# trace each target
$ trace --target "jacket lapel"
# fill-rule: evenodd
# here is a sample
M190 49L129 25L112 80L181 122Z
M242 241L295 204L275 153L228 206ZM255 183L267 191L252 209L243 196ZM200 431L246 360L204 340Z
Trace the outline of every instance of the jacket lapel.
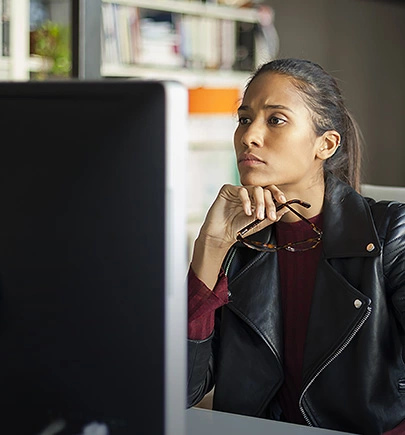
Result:
M373 257L380 254L381 248L371 212L367 200L349 186L332 178L332 180L327 184L326 193L326 197L323 208L324 215L323 242L323 249L326 258L369 257Z
M307 384L316 374L320 370L336 357L345 347L370 310L371 300L366 296L348 283L329 263L324 257L318 267L316 284L313 295L305 345L303 367L303 385Z
M339 182L335 182L332 193L327 193L324 205L323 254L318 267L316 281L312 301L305 348L303 371L304 384L316 374L318 370L334 358L347 342L361 323L367 317L371 304L371 300L351 284L344 275L345 264L350 264L353 271L353 257L374 257L380 254L381 248L369 206L364 198L348 186ZM362 273L360 268L357 272Z
M239 244L232 262L232 266L228 274L230 297L230 302L227 306L253 328L263 338L282 361L282 316L277 254L258 252ZM271 227L267 227L255 235L255 240L274 243Z

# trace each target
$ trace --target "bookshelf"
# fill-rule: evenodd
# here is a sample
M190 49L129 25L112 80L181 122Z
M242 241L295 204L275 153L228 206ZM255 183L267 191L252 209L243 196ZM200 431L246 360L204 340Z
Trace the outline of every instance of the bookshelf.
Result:
M95 8L102 8L103 17L107 8L121 9L121 21L127 20L129 11L142 11L150 13L168 13L173 19L172 24L182 26L188 32L183 40L187 42L197 40L197 51L203 52L203 60L184 59L185 44L181 45L182 53L172 65L165 64L158 55L154 62L139 62L135 59L124 61L106 59L105 53L99 65L100 77L151 77L180 80L189 87L210 86L225 87L223 86L242 87L248 74L261 59L257 57L257 47L252 47L256 56L253 64L243 68L234 65L237 48L234 38L237 26L251 26L247 34L257 31L261 13L258 8L240 8L195 0L92 0L71 0L83 4L91 3L91 15L95 15ZM29 57L30 11L30 0L0 0L0 79L28 80L31 72L43 68L43 61L37 57ZM227 44L223 49L223 53L228 53L228 60L219 59L220 53L216 52L221 43ZM131 31L120 26L121 42L125 35L129 35ZM225 31L229 33L227 42L218 38L218 34ZM118 37L114 44L118 53L123 52ZM100 23L104 37L102 45L105 52L105 23ZM87 39L95 48L95 36L91 35L93 42ZM193 33L190 28L198 29ZM211 60L206 59L211 53Z
M242 87L249 73L261 62L275 56L278 49L278 38L272 23L272 47L264 47L269 40L263 20L264 8L242 8L194 0L156 0L152 3L148 0L102 0L102 52L101 77L150 77L180 80L189 87L222 86ZM266 54L266 48L273 52Z

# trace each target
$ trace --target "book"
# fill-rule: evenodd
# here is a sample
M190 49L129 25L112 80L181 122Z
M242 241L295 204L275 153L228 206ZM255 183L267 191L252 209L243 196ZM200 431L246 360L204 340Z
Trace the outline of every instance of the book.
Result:
M0 43L1 56L10 56L10 0L1 0L0 5L1 20Z

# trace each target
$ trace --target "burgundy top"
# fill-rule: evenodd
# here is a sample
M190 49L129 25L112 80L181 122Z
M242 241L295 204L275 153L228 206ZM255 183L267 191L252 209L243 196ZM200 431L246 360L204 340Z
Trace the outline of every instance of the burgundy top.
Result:
M316 248L301 252L290 252L283 250L278 251L278 258L282 298L284 337L284 367L285 381L278 393L278 398L287 422L307 425L299 409L298 404L302 381L302 366L305 341L317 266L321 250L321 243ZM192 340L204 340L210 336L214 328L215 310L228 303L228 281L222 270L215 287L211 292L196 276L190 267L188 278L188 337ZM275 224L278 244L284 244L291 241L303 240L314 236L312 228L306 223L302 221L291 223L279 222ZM405 420L400 425L382 435L405 435ZM309 220L322 229L323 215L321 214Z
M317 267L321 251L321 243L314 248L301 252L292 252L284 250L278 251L278 259L282 300L283 318L283 334L284 356L283 365L285 380L278 394L278 398L286 421L292 423L307 424L304 419L299 409L299 401L302 382L302 368L305 340ZM315 236L314 230L305 221L301 220L293 223L279 222L275 223L277 244L283 245L289 242L305 240ZM323 215L321 214L309 220L319 228L322 228Z

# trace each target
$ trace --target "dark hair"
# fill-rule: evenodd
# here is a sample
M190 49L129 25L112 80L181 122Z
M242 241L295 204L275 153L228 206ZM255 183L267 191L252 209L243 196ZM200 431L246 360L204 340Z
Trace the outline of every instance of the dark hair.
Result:
M335 79L319 65L307 60L290 58L274 60L259 67L250 79L245 88L245 93L254 79L261 74L269 72L285 75L291 78L293 83L302 94L305 102L312 112L315 133L319 136L329 130L336 130L341 136L340 146L333 156L324 162L324 168L325 176L332 174L346 182L359 192L360 186L361 156L361 133L354 119L347 109L340 90Z

